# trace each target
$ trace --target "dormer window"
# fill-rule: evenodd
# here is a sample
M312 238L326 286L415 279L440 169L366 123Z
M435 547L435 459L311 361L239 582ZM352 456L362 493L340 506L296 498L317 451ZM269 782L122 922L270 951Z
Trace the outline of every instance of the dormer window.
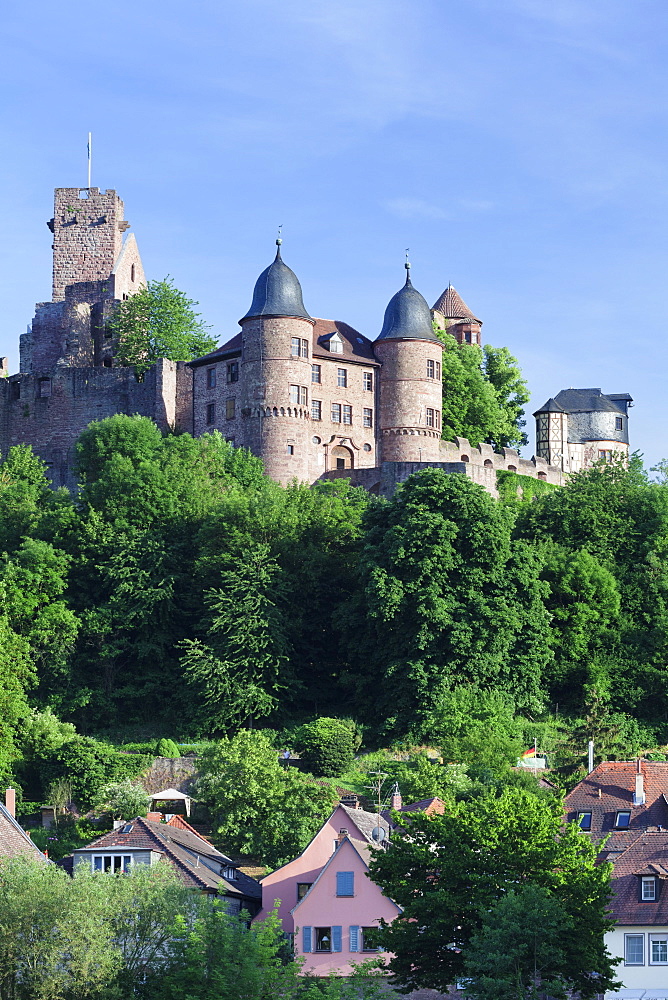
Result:
M592 813L589 810L584 812L578 812L578 823L581 829L587 831L591 830Z
M329 348L330 352L334 353L343 354L343 341L338 333L334 333L330 338L329 343Z
M236 869L228 866L223 869L223 878L226 880L237 880L237 873Z
M641 901L653 901L657 899L656 886L656 879L653 875L649 877L642 877L641 882Z
M615 828L620 829L625 829L629 827L631 814L630 810L624 810L616 812Z

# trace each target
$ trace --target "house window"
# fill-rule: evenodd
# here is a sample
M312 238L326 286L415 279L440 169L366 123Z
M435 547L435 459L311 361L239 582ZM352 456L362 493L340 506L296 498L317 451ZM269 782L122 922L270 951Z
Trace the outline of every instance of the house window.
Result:
M291 340L291 355L295 357L300 357L300 338L294 337Z
M369 428L373 427L373 412L371 408L366 408L366 406L363 410L363 426Z
M311 382L313 383L320 384L322 380L321 377L321 364L311 364Z
M435 427L435 410L432 408L426 408L426 425L429 427Z
M207 371L207 380L206 384L208 390L216 387L216 368L208 368Z
M592 812L579 812L578 815L578 822L581 829L588 831L591 829Z
M237 880L237 872L235 868L229 867L225 867L223 870L223 878L227 880Z
M654 877L643 877L641 881L641 897L643 901L654 901L656 898L656 882Z
M335 334L330 338L329 345L330 352L335 353L343 353L343 343L341 339L338 335L339 334Z
M311 887L313 883L297 883L297 901L302 900Z
M378 932L378 928L370 927L361 927L361 950L364 952L376 952L380 950L378 945L374 940L374 934Z
M315 952L332 952L332 938L331 927L315 927Z
M115 873L128 872L132 864L132 855L93 855L93 872L111 872Z
M337 386L347 388L347 369L343 368L337 368Z
M344 404L343 407L343 423L350 425L352 424L352 406Z
M624 959L625 965L644 965L644 934L625 934L625 944Z
M239 381L239 362L231 362L227 364L227 383L235 383Z
M226 401L226 419L229 420L234 419L235 415L235 398L228 398Z
M615 429L619 431L623 429L623 418L621 417L616 417L615 420Z
M341 423L341 404L335 403L331 403L331 421L337 423Z
M435 364L434 360L429 359L427 362L427 377L433 379L435 378Z
M668 937L665 935L650 935L650 964L668 964Z
M363 387L365 391L373 391L373 372L363 372Z
M290 455L294 455L295 451L295 446L292 444L288 444L287 447L287 454Z
M312 399L311 408L311 419L320 421L322 418L322 402L319 400Z
M336 893L337 897L350 897L354 896L354 872L346 871L336 872Z
M206 421L207 425L212 425L215 421L215 403L207 404L206 413Z
M615 827L619 829L624 828L628 828L630 824L631 811L618 811L616 815Z

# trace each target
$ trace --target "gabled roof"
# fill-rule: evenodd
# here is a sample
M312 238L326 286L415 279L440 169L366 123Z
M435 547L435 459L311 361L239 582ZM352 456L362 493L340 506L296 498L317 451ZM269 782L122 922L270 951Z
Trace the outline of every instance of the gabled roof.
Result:
M482 326L482 321L476 317L457 292L450 283L433 306L433 310L439 312L446 318L461 320L472 320Z
M635 806L633 800L638 762L602 762L576 786L565 798L568 821L577 820L578 812L592 812L590 835L597 842L610 835L605 848L605 855L624 850L637 839L638 835L651 827L668 829L668 802L664 793L668 790L668 762L640 761L645 799L645 804ZM616 814L620 811L631 811L629 827L618 830L615 826Z
M378 364L374 355L372 343L369 339L347 324L339 320L316 319L313 334L312 354L314 358L319 357L334 361L339 360L356 361L366 364ZM343 348L343 353L335 353L330 351L328 346L330 338L334 333L338 333L342 342Z
M651 830L638 834L628 848L615 859L612 880L613 894L611 908L616 923L623 925L668 925L668 831ZM658 879L658 891L656 900L640 900L640 878L653 875Z
M390 829L390 825L387 819L383 815L381 811L380 818L377 813L373 813L362 809L354 809L341 804L337 808L342 809L362 836L362 840L369 844L377 843L373 837L373 830L379 825L385 832L389 837Z
M554 400L562 410L570 413L581 412L611 412L625 414L626 410L624 406L620 406L613 400L623 398L618 395L612 398L602 393L601 388L574 389L570 388L559 391Z
M23 857L48 863L48 859L35 845L31 839L16 820L2 803L0 803L0 859Z
M105 850L150 850L161 854L173 865L182 881L187 885L208 891L219 891L230 895L261 899L261 888L258 882L241 872L231 859L220 852L186 823L178 826L156 822L140 817L122 827L105 834L95 840L85 848L74 851L75 856ZM223 878L222 872L226 868L234 868L238 875L234 880Z
M355 851L358 855L364 866L368 870L372 853L375 848L367 842L348 837L344 837L338 843L336 849L319 872L317 877L303 897L292 908L290 912L294 914L295 912L308 896L311 895L328 868L334 863L345 844L349 844ZM388 900L396 907L398 912L402 912L402 908L392 900ZM378 890L382 895L382 890L378 886Z

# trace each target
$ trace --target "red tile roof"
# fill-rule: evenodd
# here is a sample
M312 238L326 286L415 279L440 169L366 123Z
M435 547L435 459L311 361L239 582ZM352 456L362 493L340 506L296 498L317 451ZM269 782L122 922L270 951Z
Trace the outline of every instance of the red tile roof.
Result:
M641 767L646 803L637 806L633 804L637 766L637 761L623 762L602 762L566 796L565 802L568 821L577 820L579 812L592 812L590 836L597 842L610 835L605 848L605 854L624 850L634 842L640 833L650 828L668 828L668 762L652 762L641 760ZM629 810L631 814L629 828L618 830L615 826L617 812Z
M611 909L616 922L623 925L668 925L668 831L651 830L637 835L633 843L615 860L612 878L613 894ZM642 875L656 875L657 899L641 901L640 896L641 879Z
M340 321L321 319L316 319L313 331L313 344L312 353L314 358L320 357L335 361L338 359L370 365L377 365L372 343L369 339L347 324ZM331 352L327 346L331 336L335 331L339 333L343 342L343 352L339 354Z
M445 318L464 320L471 320L482 325L480 320L478 320L451 284L449 285L441 295L432 308L436 311L440 312Z
M0 803L0 859L7 858L26 857L46 863L48 859L38 849L24 830L2 803Z

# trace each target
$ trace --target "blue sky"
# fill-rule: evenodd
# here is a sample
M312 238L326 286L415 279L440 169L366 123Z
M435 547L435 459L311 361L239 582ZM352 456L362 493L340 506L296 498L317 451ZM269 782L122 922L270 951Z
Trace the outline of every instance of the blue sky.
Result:
M0 165L4 237L0 244L0 350L17 370L17 338L31 319L35 301L50 299L50 233L53 187L86 185L86 137L93 131L93 184L120 192L150 278L170 276L195 300L221 340L233 335L250 301L254 279L272 258L277 225L283 224L284 259L298 273L310 314L344 320L373 338L380 330L385 304L403 282L404 249L410 246L413 282L431 304L450 280L480 318L486 342L507 347L518 357L533 394L528 413L564 387L594 387L632 394L631 440L650 466L668 455L666 393L668 304L667 5L659 0L363 0L247 0L117 1L114 5L36 0L28 8L3 11L1 119L5 150Z

